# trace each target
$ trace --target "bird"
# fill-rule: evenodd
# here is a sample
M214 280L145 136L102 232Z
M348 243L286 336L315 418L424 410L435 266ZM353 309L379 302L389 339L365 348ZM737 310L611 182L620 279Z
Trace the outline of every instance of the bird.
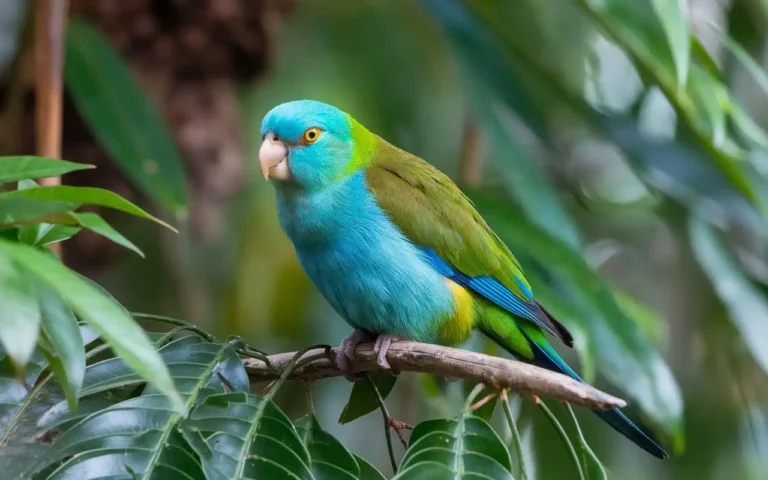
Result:
M279 224L292 243L303 270L337 313L355 330L340 343L335 363L348 379L356 380L351 366L357 344L375 339L374 351L380 367L390 369L386 354L393 341L406 340L449 346L463 343L478 329L517 359L581 380L577 373L562 359L548 341L549 336L572 348L574 339L568 330L538 303L517 259L479 214L471 201L449 177L422 159L391 144L336 107L316 100L295 100L277 105L265 114L261 124L262 141L258 156L260 172L274 187ZM594 411L607 423L651 455L663 459L669 456L662 447L617 408Z

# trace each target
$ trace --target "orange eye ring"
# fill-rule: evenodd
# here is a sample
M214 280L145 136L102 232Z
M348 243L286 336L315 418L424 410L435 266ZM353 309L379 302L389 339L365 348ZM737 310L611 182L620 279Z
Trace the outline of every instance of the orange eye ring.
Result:
M303 135L303 139L306 144L310 144L314 143L319 139L322 131L319 127L313 127L306 130Z

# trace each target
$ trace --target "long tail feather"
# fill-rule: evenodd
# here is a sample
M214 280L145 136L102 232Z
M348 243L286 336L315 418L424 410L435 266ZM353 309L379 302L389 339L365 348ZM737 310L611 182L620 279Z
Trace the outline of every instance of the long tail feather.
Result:
M593 410L598 416L620 433L650 454L661 459L669 458L667 452L638 427L617 408L607 410ZM569 376L579 381L583 381L549 345L541 346L526 334L534 352L534 364Z

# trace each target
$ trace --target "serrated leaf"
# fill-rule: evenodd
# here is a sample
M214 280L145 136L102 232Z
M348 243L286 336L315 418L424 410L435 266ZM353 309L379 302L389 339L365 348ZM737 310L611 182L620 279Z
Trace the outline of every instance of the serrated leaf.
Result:
M98 355L100 360L90 363L86 368L82 386L80 392L80 400L77 410L73 410L67 400L57 400L38 418L37 425L41 431L53 429L64 431L93 413L113 405L125 399L127 393L144 386L146 381L130 368L122 359L109 355L103 359L106 344L102 345L87 352L86 358L91 359ZM165 335L159 335L154 340L161 356L166 363L177 363L183 360L194 362L199 360L204 362L207 357L205 352L197 350L195 346L202 342L198 337L192 336L178 339L171 343L165 342ZM92 336L81 327L84 343Z
M768 372L768 351L765 347L764 339L768 337L768 299L740 270L736 261L725 245L702 217L703 212L699 215L692 215L689 220L689 233L694 255L712 284L718 296L728 310L728 317L733 323L756 362L764 372Z
M297 421L295 425L300 437L308 451L311 463L310 464L314 480L333 480L337 479L362 480L360 469L356 460L339 441L321 428L314 415L309 415Z
M128 214L152 221L172 230L176 231L172 226L148 213L116 193L104 189L92 187L78 187L63 185L57 186L43 186L36 188L5 192L0 194L0 202L10 199L22 199L38 201L67 203L78 205L97 205L122 211Z
M348 423L378 409L379 405L375 394L369 382L365 381L353 382L352 390L349 398L340 415L338 422L342 424ZM368 372L369 377L374 383L383 399L386 399L397 381L397 377L385 371Z
M0 257L0 342L18 370L22 372L33 353L38 339L40 323L40 310L31 281L24 270L19 267L10 257Z
M687 6L687 0L652 0L653 6L666 35L668 45L672 54L675 65L677 76L679 86L683 87L687 83L691 51L690 25L689 24Z
M139 84L130 68L104 37L87 22L77 19L69 19L65 42L66 59L65 72L65 82L77 109L91 130L119 167L144 193L178 215L185 214L187 197L185 175L178 149L157 109Z
M38 178L60 176L67 173L80 170L96 168L92 165L82 164L52 158L32 156L0 156L0 184L4 183L20 181L26 179L34 179Z
M272 401L255 395L246 395L238 393L227 393L210 396L192 412L188 420L183 423L183 430L187 437L198 435L198 440L191 442L202 459L206 475L209 480L228 480L233 478L306 479L313 479L309 464L309 455L290 420ZM199 434L206 434L204 439Z
M29 478L27 473L48 446L33 442L37 430L35 422L37 417L59 399L51 395L47 399L37 395L31 396L26 387L16 378L10 361L0 346L0 357L4 357L0 362L0 469L3 473L3 477L12 480L24 480ZM47 366L47 362L41 351L36 350L27 366L24 383L31 385L36 383L41 373ZM42 386L35 390L42 391Z
M510 455L500 438L488 423L475 416L463 414L456 419L438 419L425 421L417 425L410 436L408 448L400 466L399 472L393 480L430 478L441 479L468 479L473 478L512 479Z
M38 420L48 409L57 404L63 397L60 386L52 381L53 376L49 374L41 375L49 365L42 351L38 347L27 366L25 384L34 387L29 390L15 378L8 358L0 359L0 469L3 473L3 478L25 480L30 478L29 471L48 448L48 444L41 438L37 437L41 430L37 424ZM80 329L83 344L90 344L96 339L86 326ZM0 358L6 357L0 346ZM65 400L62 405L67 405Z
M56 260L32 247L0 240L0 251L17 262L54 291L113 348L116 353L129 365L144 378L156 386L179 407L181 402L167 368L142 329L126 312L123 307L104 295Z
M225 383L220 379L234 368L246 377L239 358L230 345L209 343L192 336L194 340L180 339L168 344L161 352L185 401L183 410L177 410L165 395L161 394L150 385L140 396L128 399L92 414L62 433L52 445L40 469L64 459L64 462L47 478L73 478L86 472L93 477L105 477L113 475L136 475L145 478L165 478L173 472L181 472L188 478L200 478L203 474L202 467L192 448L180 432L181 425L197 403L209 396L226 390ZM239 378L227 378L228 384L243 385Z

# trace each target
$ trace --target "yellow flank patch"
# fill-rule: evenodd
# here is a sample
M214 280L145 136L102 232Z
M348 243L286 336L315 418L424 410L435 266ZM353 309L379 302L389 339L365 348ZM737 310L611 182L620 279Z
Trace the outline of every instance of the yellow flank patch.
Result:
M447 345L455 345L464 342L471 335L474 324L474 317L475 313L473 296L466 289L447 278L446 283L451 290L454 298L454 313L452 317L442 323L439 334L440 343Z

